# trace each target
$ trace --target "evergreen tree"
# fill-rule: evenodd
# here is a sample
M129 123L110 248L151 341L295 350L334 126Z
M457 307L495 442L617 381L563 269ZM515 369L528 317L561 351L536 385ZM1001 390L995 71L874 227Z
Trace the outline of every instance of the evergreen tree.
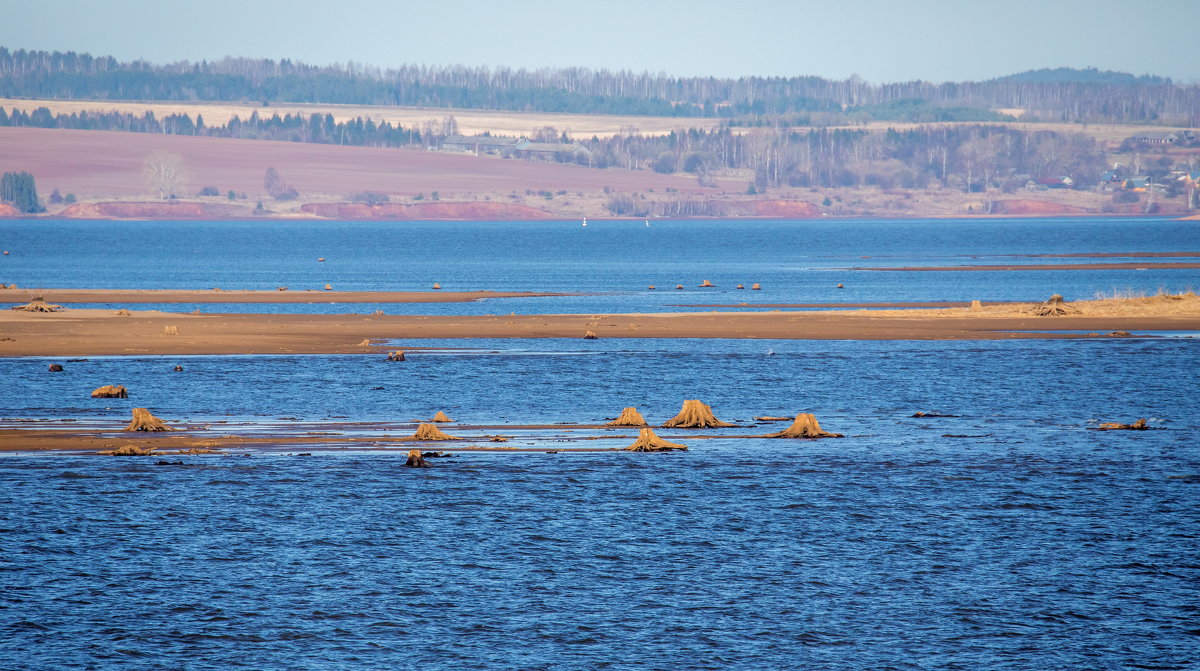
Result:
M11 203L18 210L25 213L34 213L42 211L37 194L34 177L30 173L24 172L7 172L0 176L0 200Z

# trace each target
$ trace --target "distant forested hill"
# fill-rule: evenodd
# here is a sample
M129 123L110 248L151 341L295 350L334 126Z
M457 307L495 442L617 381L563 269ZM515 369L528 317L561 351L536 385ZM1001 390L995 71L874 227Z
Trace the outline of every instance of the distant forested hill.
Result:
M1075 83L1096 84L1118 86L1169 86L1173 83L1169 78L1147 75L1136 76L1129 73L1110 71L1102 71L1095 68L1078 69L1074 68L1044 68L1036 70L1031 70L998 78L992 81L1001 82L1038 83L1046 84Z
M674 77L656 74L574 68L517 69L456 66L404 66L387 70L356 64L313 66L287 60L229 58L208 62L157 65L142 61L125 62L73 52L13 51L0 46L0 97L79 99L252 101L413 106L547 112L727 118L737 125L836 125L864 121L972 121L1003 120L996 110L1024 109L1024 120L1129 123L1200 126L1200 85L1176 85L1170 79L1086 70L1038 70L989 81L934 84L922 81L873 85L858 78L830 80L819 77Z

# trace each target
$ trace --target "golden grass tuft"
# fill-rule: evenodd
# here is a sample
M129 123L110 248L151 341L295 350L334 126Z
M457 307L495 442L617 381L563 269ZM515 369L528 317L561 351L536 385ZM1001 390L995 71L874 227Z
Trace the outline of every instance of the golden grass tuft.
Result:
M657 436L652 429L647 427L640 430L638 439L632 444L624 449L625 451L646 452L680 450L685 450L689 449L685 445L669 442Z
M644 427L649 425L645 419L635 407L625 407L618 417L612 421L608 422L605 426L622 427Z
M442 432L437 426L431 423L419 423L416 432L407 438L411 440L435 441L456 440L461 440L461 439Z
M822 430L813 413L798 413L791 427L779 432L762 436L768 438L804 438L809 439L833 437L843 437L842 434L831 433Z
M153 432L172 431L177 430L168 426L160 419L151 414L146 408L132 408L132 419L129 425L123 431L138 431Z
M685 400L680 412L674 417L666 422L662 426L668 428L709 428L732 427L737 425L718 420L714 415L710 406L698 400Z

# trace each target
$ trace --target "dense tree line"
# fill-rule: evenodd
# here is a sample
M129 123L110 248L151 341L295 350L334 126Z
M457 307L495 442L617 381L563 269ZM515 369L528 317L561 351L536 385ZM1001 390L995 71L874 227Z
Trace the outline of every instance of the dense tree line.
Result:
M245 121L235 116L224 125L206 125L201 115L171 114L158 119L151 111L141 115L119 112L85 112L55 115L43 106L29 112L15 109L10 113L0 106L0 127L5 126L89 130L112 130L129 132L305 142L354 146L398 147L422 143L422 130L359 118L338 123L331 114L292 115L260 117L255 110Z
M1200 85L1179 85L1166 78L1066 69L1035 71L981 82L933 83L921 81L872 85L856 77L834 81L818 77L673 77L662 74L570 68L521 69L454 66L407 66L383 69L351 63L316 67L287 60L228 58L209 62L156 65L141 61L123 63L111 58L72 53L0 49L0 96L93 99L256 101L422 106L525 111L723 117L748 125L771 125L803 119L813 126L872 120L929 122L941 120L983 121L997 109L1019 108L1027 111L1023 119L1072 122L1153 123L1188 126L1200 126Z
M27 172L5 172L0 178L0 201L11 203L18 211L26 213L35 213L43 210L40 204L33 175Z

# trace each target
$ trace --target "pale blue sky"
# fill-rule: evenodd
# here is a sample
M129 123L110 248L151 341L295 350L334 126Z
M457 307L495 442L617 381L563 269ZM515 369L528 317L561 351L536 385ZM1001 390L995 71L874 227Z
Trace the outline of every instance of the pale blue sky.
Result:
M1200 82L1200 0L1156 0L1150 4L1111 0L822 0L705 0L501 1L441 0L364 2L359 0L191 0L187 2L134 0L0 0L0 45L13 49L72 50L156 62L214 60L227 55L292 59L315 64L357 62L385 67L408 63L526 67L567 66L634 70L685 76L810 75L841 79L856 73L870 82L979 80L1040 67L1091 67L1171 77L1180 82Z

